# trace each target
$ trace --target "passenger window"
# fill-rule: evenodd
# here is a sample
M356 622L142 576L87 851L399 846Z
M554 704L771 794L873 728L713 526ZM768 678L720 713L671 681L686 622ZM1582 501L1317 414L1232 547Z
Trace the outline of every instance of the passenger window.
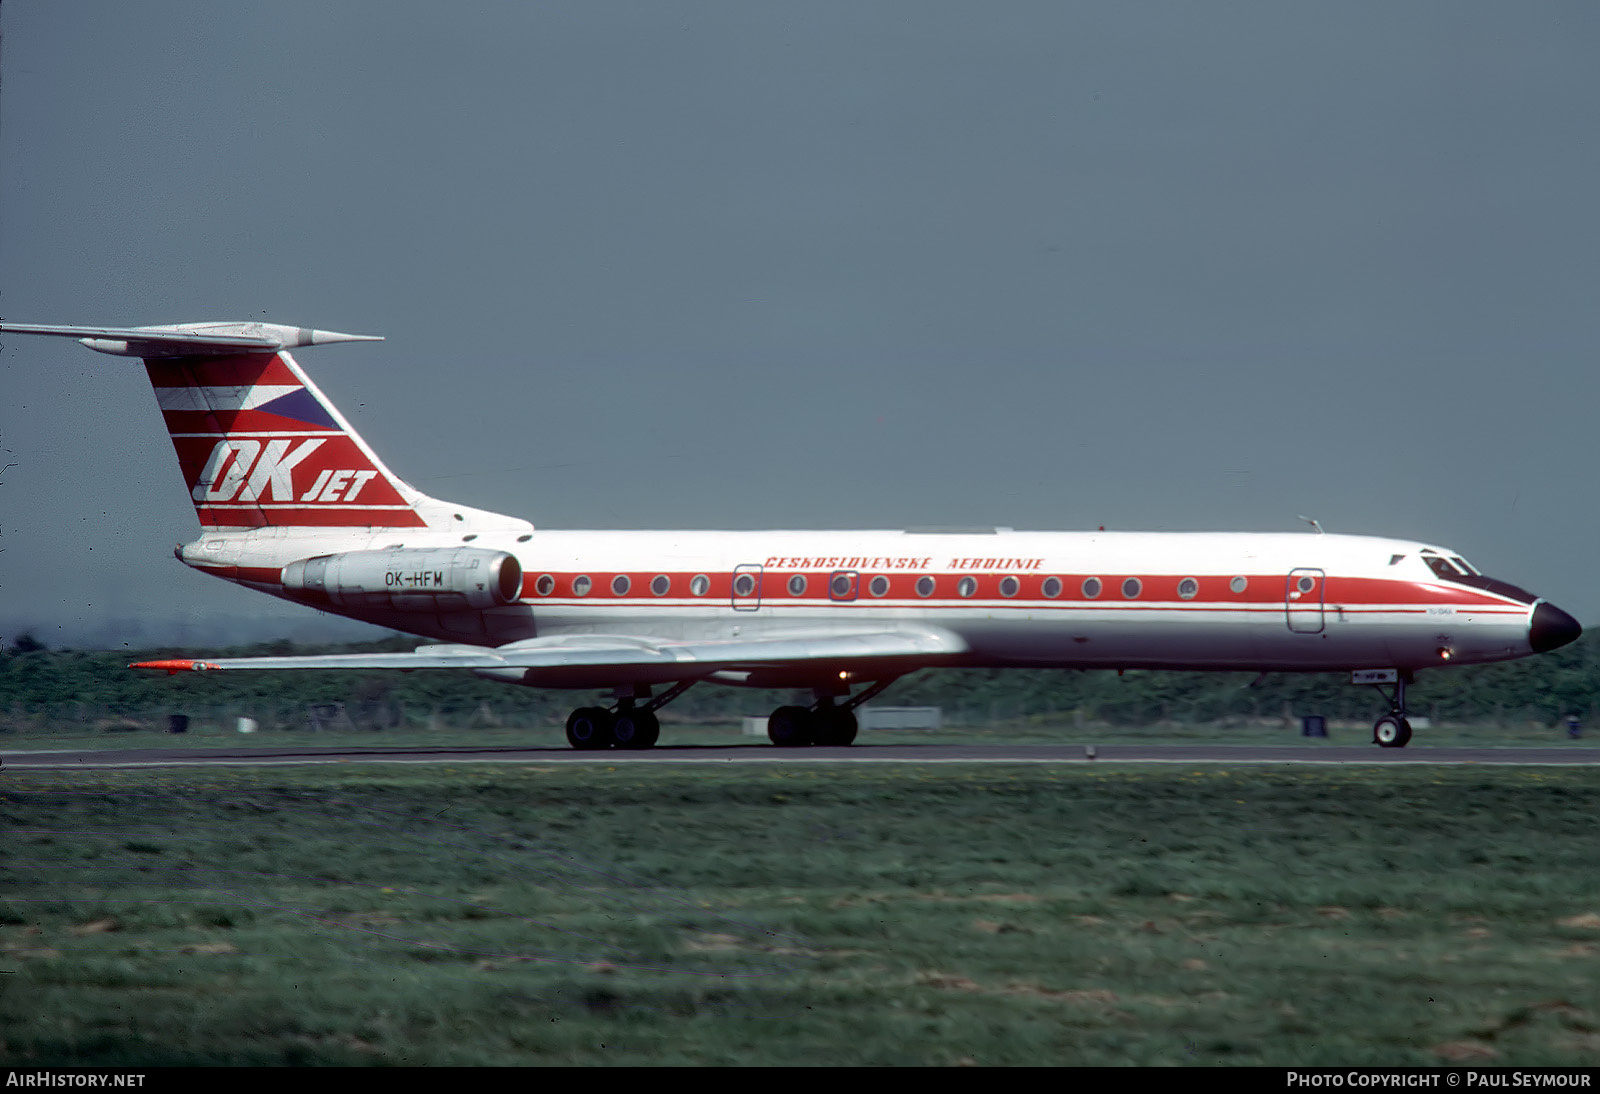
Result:
M580 597L585 596L589 593L591 586L591 579L585 575L580 575L573 580L573 594Z
M975 593L977 588L977 582L972 576L966 576L960 579L957 589L958 593L961 597L968 598L972 597Z
M875 597L882 597L886 595L889 590L889 581L884 575L876 575L870 580L868 588L871 595Z
M1139 578L1129 577L1122 582L1121 591L1123 596L1128 599L1132 599L1136 598L1141 594L1142 588L1142 583Z
M919 596L924 598L932 596L936 587L935 579L930 576L924 575L919 577L916 583L916 591Z
M670 590L670 578L666 575L657 575L652 581L650 587L652 594L658 597L665 596Z
M802 574L794 574L789 580L787 584L787 588L790 595L796 597L804 595L807 587L807 578Z
M1016 577L1008 575L1001 580L999 586L999 590L1002 596L1009 598L1015 596L1019 590L1020 586L1020 582Z
M1096 577L1089 577L1083 583L1081 589L1083 596L1087 598L1092 599L1099 597L1102 591L1102 583L1100 579Z
M1046 578L1042 584L1041 590L1044 596L1048 598L1056 598L1061 594L1063 585L1059 577L1052 576Z
M626 575L617 575L613 580L611 584L611 590L614 596L625 596L629 591L631 587L631 579Z
M1192 599L1197 595L1199 588L1197 580L1191 577L1188 577L1181 580L1177 589L1179 597L1186 600Z
M697 597L706 595L709 590L709 579L706 575L702 574L692 578L690 588L691 594Z
M548 596L553 592L555 585L555 580L551 574L543 574L536 579L535 587L536 593L541 596Z

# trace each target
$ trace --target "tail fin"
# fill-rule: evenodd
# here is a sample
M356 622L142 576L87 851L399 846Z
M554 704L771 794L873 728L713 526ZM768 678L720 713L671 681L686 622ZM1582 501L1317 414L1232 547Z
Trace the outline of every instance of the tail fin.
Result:
M392 474L310 381L286 351L199 358L148 358L145 364L201 525L211 527L309 526L421 527L427 523L416 510L419 494Z
M71 336L97 351L143 358L200 523L208 528L237 529L269 526L419 528L477 519L469 523L522 524L508 518L438 502L420 493L393 474L303 372L285 347L376 338L265 324L224 323L132 328L39 327L0 323L3 331Z

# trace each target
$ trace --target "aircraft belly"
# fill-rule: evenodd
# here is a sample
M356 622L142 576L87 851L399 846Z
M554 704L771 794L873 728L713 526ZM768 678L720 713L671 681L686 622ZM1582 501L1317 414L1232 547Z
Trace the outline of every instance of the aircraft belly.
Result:
M378 606L344 606L318 603L317 610L398 631L444 641L463 641L483 645L498 645L535 637L537 632L534 615L528 606L517 604L485 610L448 612L422 610L408 611ZM281 587L243 582L238 583L295 604L305 603L284 593Z
M1528 619L1519 615L1474 620L1464 615L1429 619L1426 623L1392 628L1386 640L1393 664L1414 667L1438 665L1447 661L1457 664L1488 663L1527 656L1530 652Z
M1065 619L1032 617L1027 619L972 619L945 623L967 640L975 658L986 664L1039 667L1106 668L1165 665L1188 667L1250 668L1258 662L1267 628L1258 620L1230 618L1200 621L1192 612L1180 614L1149 611L1132 620L1121 613L1096 616L1084 613Z
M621 634L671 641L723 640L786 634L811 628L832 632L873 629L897 623L930 624L957 632L971 647L962 663L997 667L1144 668L1299 671L1334 671L1371 667L1429 667L1447 660L1457 663L1493 662L1527 655L1528 622L1522 615L1475 619L1467 614L1421 618L1409 610L1355 616L1330 606L1316 631L1291 631L1282 609L1249 613L1159 609L1049 613L991 608L957 610L880 607L868 612L838 606L777 610L767 604L749 612L718 604L652 605L647 611L574 605L520 603L485 611L409 612L374 606L352 607L322 606L324 611L439 640L499 645L540 636ZM586 668L575 673L553 672L537 686L581 687L608 676L606 670ZM635 682L659 682L682 674L661 665ZM256 582L237 582L287 600L280 588Z
M1291 631L1281 611L1259 613L1242 618L1232 613L1208 617L1200 613L1151 610L1134 617L1080 615L1066 620L981 618L939 620L970 643L974 663L995 666L1209 669L1218 670L1338 671L1367 667L1428 667L1448 660L1458 663L1490 662L1527 655L1527 621L1473 621L1462 615L1447 622L1401 613L1356 619L1328 614L1320 630L1310 633ZM1440 649L1450 649L1450 658L1441 658Z

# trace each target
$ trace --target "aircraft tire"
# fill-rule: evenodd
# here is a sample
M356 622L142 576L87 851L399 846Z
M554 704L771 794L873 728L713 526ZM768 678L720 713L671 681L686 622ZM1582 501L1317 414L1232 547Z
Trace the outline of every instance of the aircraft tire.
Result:
M652 711L623 711L616 715L611 729L616 749L643 750L653 748L659 738L660 726L658 717Z
M585 751L605 750L615 743L613 735L613 717L608 710L598 707L583 707L573 711L566 722L566 734L570 745L576 750Z
M784 706L776 709L768 719L768 736L772 744L778 747L804 747L812 744L815 730L815 718L807 708L798 706Z
M858 722L853 712L849 710L834 708L826 708L815 712L814 716L816 724L814 735L814 743L821 746L841 747L851 745L857 736Z
M1387 715L1377 721L1374 727L1374 743L1385 748L1403 748L1410 742L1412 731L1408 721L1402 717L1395 715Z

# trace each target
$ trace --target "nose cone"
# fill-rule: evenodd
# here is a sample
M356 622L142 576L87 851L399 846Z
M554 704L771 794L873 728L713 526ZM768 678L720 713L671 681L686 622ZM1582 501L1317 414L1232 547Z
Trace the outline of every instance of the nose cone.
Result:
M1539 602L1533 613L1529 630L1529 642L1534 652L1539 653L1547 652L1568 644L1578 638L1582 632L1581 626L1574 617L1547 602Z

